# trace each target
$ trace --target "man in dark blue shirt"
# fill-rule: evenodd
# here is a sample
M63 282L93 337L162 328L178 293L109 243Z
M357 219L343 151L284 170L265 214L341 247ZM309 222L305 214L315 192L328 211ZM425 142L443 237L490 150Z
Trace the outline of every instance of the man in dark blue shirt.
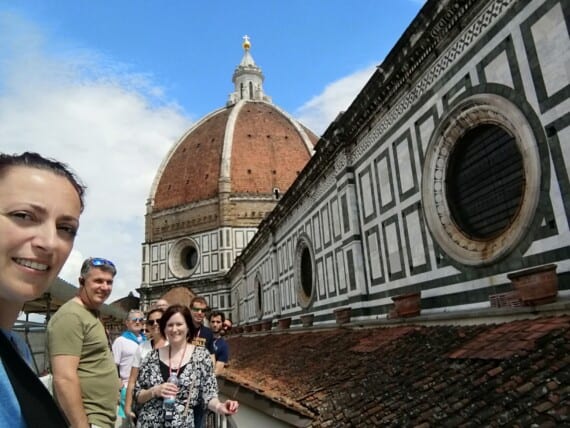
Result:
M229 360L229 348L227 342L221 337L224 329L225 316L223 312L215 311L210 314L209 319L210 327L214 335L214 339L215 363L215 374L218 375L223 372L225 366Z
M203 324L208 308L207 302L204 297L196 296L191 300L190 307L192 320L197 332L191 343L197 347L205 347L209 352L212 357L215 366L214 336L211 330ZM204 422L205 404L199 401L197 405L193 408L194 418L194 428L203 428Z

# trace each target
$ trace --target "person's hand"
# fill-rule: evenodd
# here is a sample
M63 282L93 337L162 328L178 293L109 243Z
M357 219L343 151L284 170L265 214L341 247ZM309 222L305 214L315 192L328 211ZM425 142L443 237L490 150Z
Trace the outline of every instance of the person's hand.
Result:
M239 407L239 403L237 401L231 400L227 400L224 402L219 404L219 413L226 415L229 415L237 413Z
M165 382L154 387L153 396L155 397L162 398L171 396L175 396L178 392L179 388L178 386L174 384L169 382Z

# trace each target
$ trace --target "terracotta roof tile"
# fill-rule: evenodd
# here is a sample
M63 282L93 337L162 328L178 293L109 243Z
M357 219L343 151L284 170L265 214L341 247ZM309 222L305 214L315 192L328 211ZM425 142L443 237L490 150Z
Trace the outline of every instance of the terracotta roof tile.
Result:
M529 426L533 423L560 426L569 423L570 389L570 316L510 322L502 325L406 327L352 329L348 328L300 332L296 331L232 336L228 338L232 356L228 377L275 402L281 402L289 408L313 419L311 427L359 427L363 426L414 427L434 427Z
M472 340L464 344L450 354L450 358L463 358L502 359L507 358L533 350L536 346L536 341L553 331L570 327L570 322L563 317L558 318L547 318L539 320L523 320L501 325L482 333Z
M230 168L231 192L241 194L272 194L274 188L278 188L284 194L310 159L311 154L303 138L288 116L284 115L277 107L269 103L249 101L245 103L238 113L233 126L229 126L230 115L236 105L214 112L201 123L191 129L177 144L172 155L160 173L154 197L153 209L158 211L214 198L218 195L224 145L227 138L232 139ZM318 139L312 132L303 127L310 144L314 145ZM233 135L225 134L233 128Z

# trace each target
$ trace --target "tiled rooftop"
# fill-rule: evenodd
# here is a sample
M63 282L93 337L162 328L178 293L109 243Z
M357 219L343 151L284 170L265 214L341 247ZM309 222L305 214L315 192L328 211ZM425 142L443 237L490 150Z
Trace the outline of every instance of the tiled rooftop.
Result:
M192 129L179 143L161 174L154 197L154 210L162 210L212 198L218 194L224 145L228 144L231 149L230 176L233 193L271 194L274 188L278 188L282 193L286 191L309 160L311 155L301 135L288 117L271 104L263 102L248 102L239 112L234 122L230 122L230 116L235 106L214 113L200 124ZM319 138L307 129L303 128L313 146ZM229 143L226 133L233 130Z
M371 426L404 427L479 427L484 426L539 427L570 426L570 315L489 325L459 326L411 326L356 328L338 328L326 330L276 332L229 337L231 362L226 378L312 419L311 427L367 427Z

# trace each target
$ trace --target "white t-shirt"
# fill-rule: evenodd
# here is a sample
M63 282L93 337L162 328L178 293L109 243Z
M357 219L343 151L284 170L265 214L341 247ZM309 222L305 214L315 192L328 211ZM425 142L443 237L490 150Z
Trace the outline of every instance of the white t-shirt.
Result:
M140 345L133 341L122 336L118 336L113 343L112 350L115 364L119 366L119 375L124 386L128 383L132 361L136 351Z
M131 367L140 368L141 363L144 358L153 350L151 341L147 339L147 341L138 346L136 350L132 360ZM165 341L163 346L168 345L168 341Z

